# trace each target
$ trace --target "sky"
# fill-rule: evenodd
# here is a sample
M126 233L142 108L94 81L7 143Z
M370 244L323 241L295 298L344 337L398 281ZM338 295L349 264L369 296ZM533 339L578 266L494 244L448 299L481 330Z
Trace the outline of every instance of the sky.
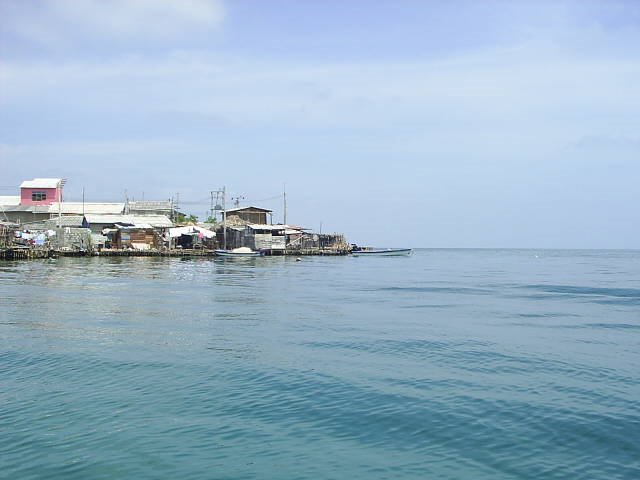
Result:
M287 222L327 233L343 232L352 243L381 246L512 248L640 248L640 1L605 1L217 0L0 0L0 195L17 195L20 182L37 177L66 177L65 199L97 201L180 198L181 209L205 219L211 191L226 186L228 201L274 209L274 221L283 221L282 191L287 191Z

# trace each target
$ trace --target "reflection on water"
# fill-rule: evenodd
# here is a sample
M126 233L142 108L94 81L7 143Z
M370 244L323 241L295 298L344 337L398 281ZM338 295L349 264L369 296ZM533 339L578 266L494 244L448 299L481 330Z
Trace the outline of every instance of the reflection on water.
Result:
M640 319L637 308L640 289L640 253L506 250L419 250L409 258L305 257L301 263L288 258L202 259L98 257L0 263L0 419L0 471L9 478L394 478L638 478L640 427Z

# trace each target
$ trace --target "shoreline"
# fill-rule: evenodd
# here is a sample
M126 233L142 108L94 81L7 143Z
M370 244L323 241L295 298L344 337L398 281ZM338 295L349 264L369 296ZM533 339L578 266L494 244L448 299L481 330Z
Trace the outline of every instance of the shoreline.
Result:
M0 250L0 261L31 260L65 257L167 257L178 258L201 257L216 257L214 250L188 249L190 250L151 250L111 249L96 251L62 251L50 249L32 248L7 248ZM265 256L344 256L349 254L349 250L339 249L307 249L305 250L279 251L273 251L267 252Z

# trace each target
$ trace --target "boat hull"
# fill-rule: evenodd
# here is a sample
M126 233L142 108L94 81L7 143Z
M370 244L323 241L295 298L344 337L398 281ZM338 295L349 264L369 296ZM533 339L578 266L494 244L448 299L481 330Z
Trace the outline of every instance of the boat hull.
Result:
M215 250L214 253L216 256L230 258L246 258L259 257L263 255L262 252L257 251L247 252L233 252L225 250Z
M353 256L407 256L412 254L413 249L407 248L409 249L374 249L353 251L351 252Z

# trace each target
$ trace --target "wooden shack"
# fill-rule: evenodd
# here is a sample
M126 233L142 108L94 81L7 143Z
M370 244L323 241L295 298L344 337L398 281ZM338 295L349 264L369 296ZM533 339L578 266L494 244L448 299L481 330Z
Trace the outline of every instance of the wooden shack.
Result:
M113 235L111 244L112 248L121 249L147 250L159 248L159 237L151 225L127 225L115 224L116 230Z
M255 224L259 224L264 225L271 222L267 222L267 214L271 214L272 210L257 207L254 206L242 207L230 209L226 211L226 217L236 216L240 219L248 223Z
M18 227L17 225L9 222L0 222L0 248L5 248L11 246L13 242L15 236L15 232Z
M244 238L245 236L245 246L246 246L254 250L279 250L284 251L286 243L285 236L286 225L280 225L250 224L245 227Z

